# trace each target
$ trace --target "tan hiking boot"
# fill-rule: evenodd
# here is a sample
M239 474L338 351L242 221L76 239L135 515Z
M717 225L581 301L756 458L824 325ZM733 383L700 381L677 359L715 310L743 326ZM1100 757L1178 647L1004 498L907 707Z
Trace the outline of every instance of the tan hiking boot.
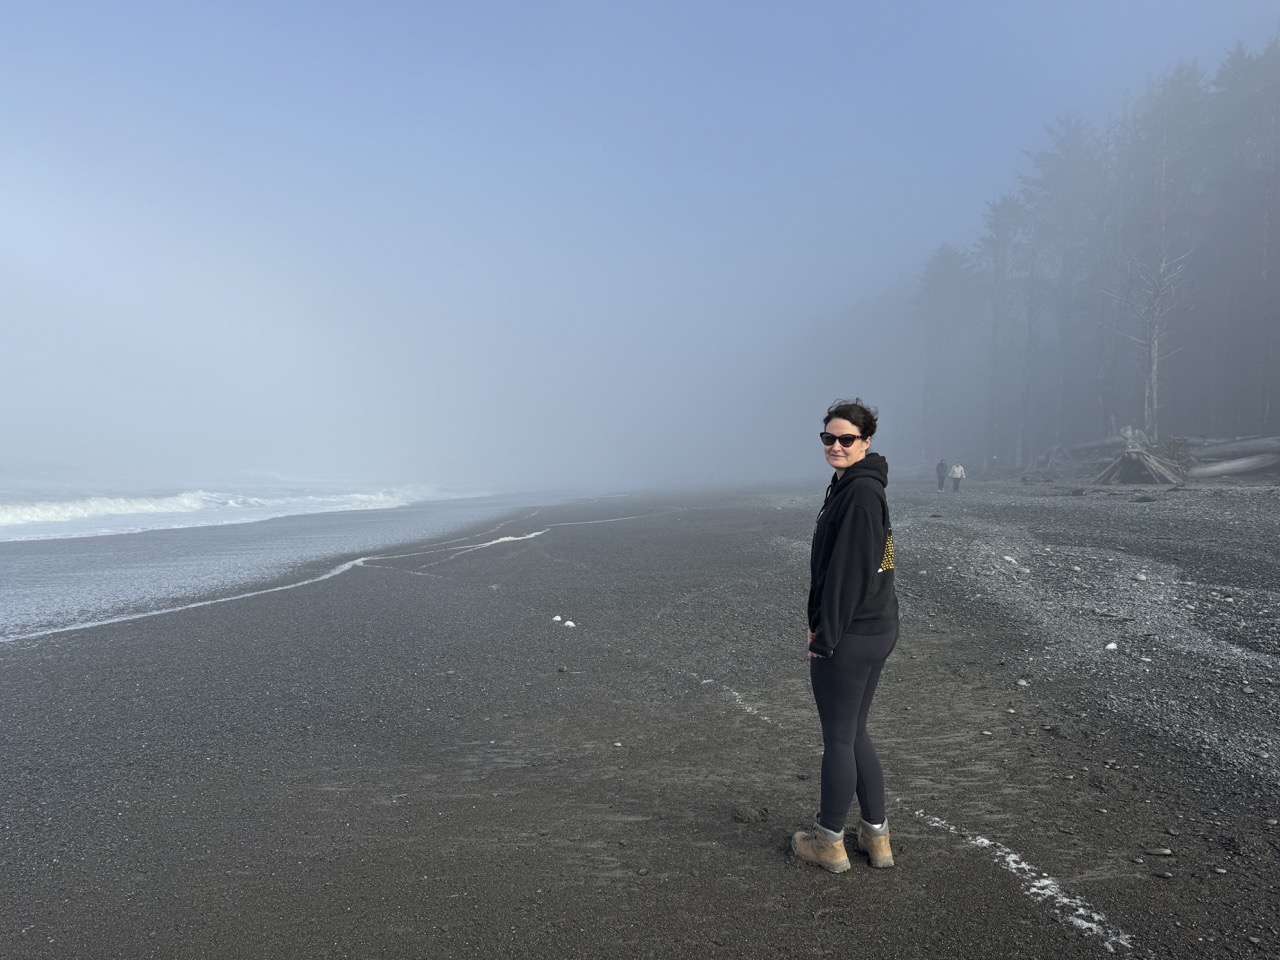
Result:
M792 838L792 849L795 856L804 861L814 864L834 873L841 873L849 870L851 865L845 849L843 832L835 833L816 823L811 830L796 832Z
M858 829L857 842L859 848L868 854L871 867L876 868L890 868L894 866L894 861L890 843L890 838L887 820L878 827L860 820Z

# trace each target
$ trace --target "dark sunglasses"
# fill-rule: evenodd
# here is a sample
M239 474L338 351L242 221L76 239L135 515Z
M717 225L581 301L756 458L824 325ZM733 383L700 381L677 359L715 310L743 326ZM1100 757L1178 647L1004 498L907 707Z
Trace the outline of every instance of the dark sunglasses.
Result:
M820 433L820 438L823 445L829 447L838 441L842 447L847 448L851 447L856 441L863 439L861 435L848 434L837 436L825 431Z

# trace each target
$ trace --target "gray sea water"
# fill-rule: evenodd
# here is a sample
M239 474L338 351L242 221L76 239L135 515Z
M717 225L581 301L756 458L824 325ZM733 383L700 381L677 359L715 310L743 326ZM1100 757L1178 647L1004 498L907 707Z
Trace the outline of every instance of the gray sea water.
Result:
M35 638L104 622L306 581L335 569L346 559L384 551L401 544L443 537L532 507L530 499L504 496L426 501L401 507L293 515L257 521L105 535L0 541L0 642Z

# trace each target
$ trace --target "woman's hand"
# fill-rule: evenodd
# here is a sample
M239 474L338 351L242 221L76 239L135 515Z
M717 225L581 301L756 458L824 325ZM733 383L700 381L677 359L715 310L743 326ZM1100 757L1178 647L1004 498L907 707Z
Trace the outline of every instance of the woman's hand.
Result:
M814 638L814 633L810 628L807 632L806 646L811 644ZM807 650L807 658L812 659L819 658L819 655L810 650Z

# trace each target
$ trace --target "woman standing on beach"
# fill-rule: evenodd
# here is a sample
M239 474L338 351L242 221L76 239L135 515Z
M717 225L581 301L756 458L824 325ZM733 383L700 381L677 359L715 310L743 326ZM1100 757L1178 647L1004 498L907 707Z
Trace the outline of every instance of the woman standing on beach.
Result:
M808 605L808 653L811 683L823 733L820 806L813 829L794 834L791 847L798 858L838 873L851 868L844 844L845 826L855 795L861 812L856 845L869 855L871 867L893 867L886 814L883 771L867 731L867 718L881 671L898 638L898 606L895 589L893 540L886 495L888 468L885 458L867 449L878 424L876 411L857 399L836 401L827 411L821 436L826 459L835 471L815 526L811 556L811 580Z

